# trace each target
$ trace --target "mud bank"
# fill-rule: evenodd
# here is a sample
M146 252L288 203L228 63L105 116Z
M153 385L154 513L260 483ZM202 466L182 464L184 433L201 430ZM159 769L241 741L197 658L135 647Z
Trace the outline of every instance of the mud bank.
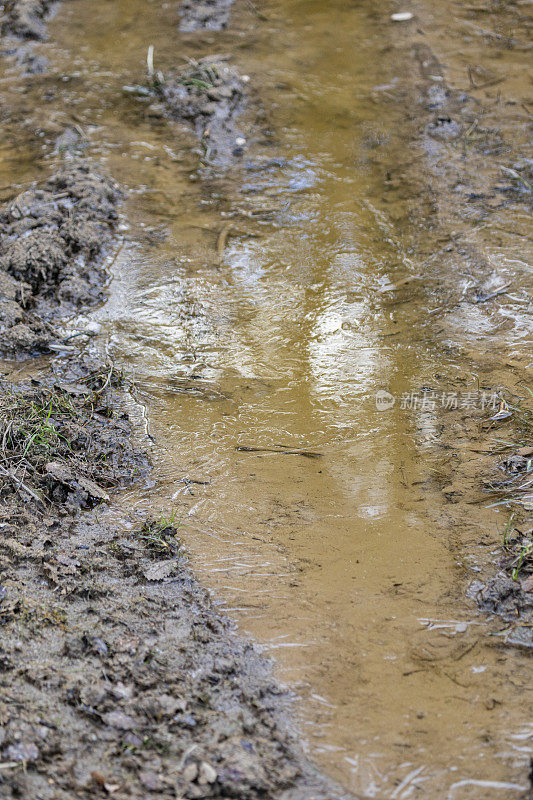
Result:
M83 306L91 306L103 300L103 287L108 277L99 257L111 236L116 220L120 193L116 185L104 177L90 163L76 160L67 164L40 186L34 186L16 197L0 214L0 331L2 339L0 346L5 357L16 358L47 351L58 338L51 323Z
M5 379L0 387L1 451L0 621L2 626L1 662L0 745L3 763L0 779L2 797L91 797L99 793L142 798L150 790L162 797L309 797L340 797L339 793L308 764L288 720L288 699L272 681L269 664L217 612L207 592L198 585L187 566L175 520L156 518L134 528L124 519L122 528L101 522L100 516L112 490L147 476L148 460L132 442L132 428L124 406L124 378L114 365L80 354L57 360L52 369L28 383L13 384ZM9 241L4 256L7 293L4 304L23 318L5 333L17 355L30 352L39 344L37 325L44 330L43 348L53 334L43 317L67 312L101 298L102 273L86 266L110 234L109 222L115 219L118 188L79 162L53 176L42 189L34 188L18 197L3 215ZM31 320L23 306L31 299L34 309Z
M419 3L402 39L410 50L420 75L418 105L423 115L414 114L414 145L422 152L426 175L418 183L427 205L415 212L419 226L429 221L442 248L438 254L439 274L428 272L425 293L441 295L440 306L433 310L435 335L456 349L457 331L463 326L473 332L460 347L477 379L476 391L493 402L483 413L472 409L438 414L443 461L439 477L447 503L507 508L499 546L492 551L492 563L485 563L486 581L476 580L467 591L483 611L501 615L510 626L504 638L507 643L532 647L532 531L530 483L531 472L532 412L527 387L530 365L527 358L517 358L504 333L531 336L531 280L528 271L510 270L505 263L505 246L522 240L524 255L530 250L530 238L520 223L533 204L530 97L521 76L520 55L531 49L531 13L520 3L505 3L490 8L464 7L441 42L434 34L443 22L444 8L436 10Z
M208 593L198 585L187 566L174 521L151 519L143 527L118 530L100 521L99 510L109 499L109 490L147 475L148 459L131 441L131 428L119 389L124 381L113 365L80 356L56 364L52 373L29 384L1 385L2 435L0 571L1 676L0 747L3 762L0 780L1 797L81 798L102 795L143 798L151 791L162 797L310 797L340 797L306 762L287 720L287 700L271 680L268 663L217 612ZM80 509L96 509L80 516Z

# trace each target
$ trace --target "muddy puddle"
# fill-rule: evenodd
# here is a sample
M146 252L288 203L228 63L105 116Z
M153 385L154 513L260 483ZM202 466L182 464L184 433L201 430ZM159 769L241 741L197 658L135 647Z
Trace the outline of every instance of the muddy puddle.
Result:
M135 375L137 397L144 405L143 423L152 438L157 484L148 491L128 490L119 501L133 516L162 505L178 516L194 569L242 630L253 635L276 660L279 678L293 687L310 754L348 790L366 798L517 798L526 787L527 763L533 753L531 717L524 709L530 665L520 651L501 649L497 630L464 595L489 550L497 546L504 521L481 503L465 514L449 506L432 479L440 469L439 424L429 408L415 415L401 405L401 396L430 387L446 392L476 388L471 362L460 350L463 325L455 316L438 339L432 312L442 306L442 294L431 281L439 266L434 254L444 245L428 224L407 174L419 156L405 148L414 122L401 104L387 103L386 94L413 66L405 49L394 47L386 16L369 3L270 1L260 19L251 4L235 5L229 31L179 36L178 5L124 0L66 4L51 23L54 69L64 73L61 91L51 89L52 78L45 73L18 103L48 96L46 136L70 126L122 184L130 187L107 303L89 317L100 326L106 351ZM189 130L167 119L145 99L122 90L143 81L148 45L154 45L156 66L165 73L179 57L230 51L269 112L259 127L244 131L251 148L224 173L198 167L202 153ZM465 344L484 334L482 311L465 333ZM376 393L385 389L397 398L393 407L376 408ZM517 357L526 352L521 328L512 346ZM15 152L7 149L5 175L17 164ZM399 172L401 177L384 191L384 175ZM393 292L408 276L409 298ZM523 253L505 249L519 271ZM416 229L409 225L413 208L418 213Z

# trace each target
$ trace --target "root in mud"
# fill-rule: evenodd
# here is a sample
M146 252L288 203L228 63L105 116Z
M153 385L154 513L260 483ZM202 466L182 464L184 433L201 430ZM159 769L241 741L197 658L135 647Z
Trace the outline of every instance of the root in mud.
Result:
M15 358L46 351L55 334L49 322L58 317L73 312L81 306L93 305L103 299L102 289L107 277L99 258L106 242L110 239L117 216L117 209L120 193L117 187L85 161L75 160L66 164L40 186L35 185L15 198L0 214L0 318L1 350L5 356Z
M159 72L154 84L156 93L162 101L170 116L174 119L185 122L192 126L204 149L204 161L219 165L227 165L243 154L246 141L238 125L238 119L244 110L247 98L246 82L235 67L231 66L223 56L209 56L197 61L191 61L188 67L180 72L163 76Z

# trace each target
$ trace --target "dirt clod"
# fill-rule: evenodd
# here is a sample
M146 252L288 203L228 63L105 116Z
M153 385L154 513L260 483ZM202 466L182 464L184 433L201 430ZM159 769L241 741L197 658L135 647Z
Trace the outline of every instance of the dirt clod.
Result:
M4 355L15 359L45 351L56 336L50 323L57 318L73 312L82 305L93 305L103 299L102 289L107 276L100 259L104 246L110 239L117 216L117 206L120 196L117 186L98 172L88 161L76 160L67 163L40 186L35 185L15 198L0 214L0 319L1 347Z
M229 21L233 0L201 0L199 3L194 0L185 0L182 4L180 11L181 18L180 29L183 32L190 32L198 30L220 30L226 27Z
M235 67L227 63L227 60L219 56L208 56L193 63L180 72L171 72L156 83L156 92L172 118L186 122L192 126L204 149L205 160L219 166L226 166L242 155L245 139L238 125L238 119L246 105L247 95L245 82Z
M22 39L41 40L46 39L46 29L45 18L54 0L9 0L4 5L4 16L1 29L3 36L7 33L14 35Z

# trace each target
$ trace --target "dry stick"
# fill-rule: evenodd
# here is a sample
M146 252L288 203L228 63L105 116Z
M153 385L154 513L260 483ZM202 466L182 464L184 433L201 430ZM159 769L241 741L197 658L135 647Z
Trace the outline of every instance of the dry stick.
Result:
M252 0L247 0L247 3L253 12L255 13L257 17L263 21L268 21L268 17L258 10L255 6L251 1Z
M236 447L235 449L240 452L255 453L263 453L287 455L296 455L308 458L319 458L323 457L323 453L303 450L295 450L248 446L241 445Z
M37 502L42 505L43 503L42 499L37 495L28 487L21 481L18 480L11 472L0 465L0 474L10 479L15 483L17 491L19 491L19 493L21 488L28 494Z
M509 37L503 35L496 32L479 26L474 23L467 20L463 20L463 24L469 27L475 31L479 35L485 36L499 40L503 40L514 41Z
M507 80L507 77L503 77L490 79L480 84L477 84L473 81L469 72L471 82L470 83L469 90L477 90L491 87L502 83Z
M147 71L149 76L153 78L154 72L154 46L150 45L148 49L147 56Z

